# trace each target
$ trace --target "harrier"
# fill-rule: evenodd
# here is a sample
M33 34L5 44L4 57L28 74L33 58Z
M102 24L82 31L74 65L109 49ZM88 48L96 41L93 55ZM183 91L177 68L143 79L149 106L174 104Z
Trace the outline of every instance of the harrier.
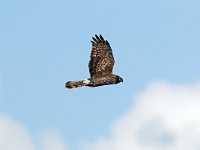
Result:
M65 87L68 88L75 88L84 86L95 87L106 85L115 84L119 84L117 83L123 82L123 80L120 76L116 75L115 76L112 72L115 61L113 56L111 47L108 41L103 39L102 35L97 36L96 34L95 37L92 37L93 40L91 41L92 45L92 49L90 57L89 65L88 66L89 68L90 78L86 79L87 80L73 81L69 81L65 83Z

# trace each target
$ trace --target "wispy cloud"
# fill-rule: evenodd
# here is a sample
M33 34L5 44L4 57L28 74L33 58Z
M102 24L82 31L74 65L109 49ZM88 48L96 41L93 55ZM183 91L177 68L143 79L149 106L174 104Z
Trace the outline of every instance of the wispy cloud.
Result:
M31 139L30 134L25 127L20 123L19 123L12 118L8 116L0 115L0 149L5 150L35 150Z
M22 123L19 122L9 116L5 115L0 115L0 149L3 150L67 150L66 146L58 132L54 131L50 131L43 133L42 139L41 142L42 147L37 146L32 143L35 143L31 137L31 134Z
M42 150L67 150L66 146L59 132L58 131L54 131L52 130L50 131L49 131L43 134L43 138L42 138L43 140L42 145L43 143Z

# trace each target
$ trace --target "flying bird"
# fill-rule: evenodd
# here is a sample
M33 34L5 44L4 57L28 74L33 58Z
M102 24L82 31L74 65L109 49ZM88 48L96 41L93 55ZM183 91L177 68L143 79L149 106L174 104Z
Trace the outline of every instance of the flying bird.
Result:
M115 62L112 51L111 47L108 41L103 39L102 35L94 35L96 36L91 38L94 39L91 41L92 45L92 49L88 66L89 68L90 78L84 80L76 81L69 81L65 83L65 87L68 88L75 88L84 86L93 87L103 86L104 85L117 84L124 81L123 80L120 76L119 76L112 73L114 64Z

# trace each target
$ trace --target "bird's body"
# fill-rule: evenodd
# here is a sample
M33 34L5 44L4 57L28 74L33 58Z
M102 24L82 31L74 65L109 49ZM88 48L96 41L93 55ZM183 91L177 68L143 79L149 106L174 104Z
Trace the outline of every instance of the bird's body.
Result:
M88 64L90 74L90 78L86 79L87 80L73 81L69 81L65 83L65 87L68 88L74 88L84 86L95 87L112 84L116 84L122 82L123 82L123 80L120 76L112 74L113 67L115 62L114 59L112 52L112 50L108 41L104 39L101 35L99 36L95 35L95 37L93 37L92 46L92 51L90 57L89 66Z

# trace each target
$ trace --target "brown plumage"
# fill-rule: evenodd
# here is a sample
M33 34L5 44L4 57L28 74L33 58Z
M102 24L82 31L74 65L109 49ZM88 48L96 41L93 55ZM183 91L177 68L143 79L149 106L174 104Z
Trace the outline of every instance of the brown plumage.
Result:
M113 56L111 47L108 41L103 39L102 35L97 36L96 34L95 37L92 37L92 49L90 57L89 65L88 66L89 68L90 78L85 80L75 81L69 81L65 83L65 87L68 88L74 88L84 86L95 87L104 85L115 84L122 82L123 82L123 80L120 76L112 74L113 67L115 62Z

